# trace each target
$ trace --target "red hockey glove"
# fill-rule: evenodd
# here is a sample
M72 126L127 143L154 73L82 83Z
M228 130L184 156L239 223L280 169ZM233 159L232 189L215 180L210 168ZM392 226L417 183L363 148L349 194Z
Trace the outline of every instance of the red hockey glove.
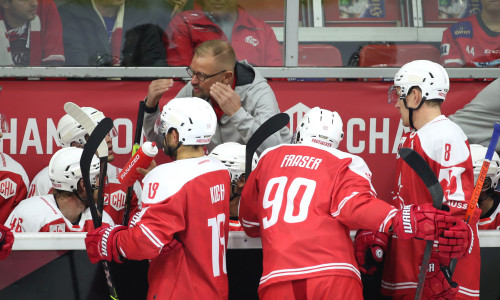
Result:
M438 242L439 244L438 249L439 257L449 259L455 258L459 259L471 253L472 249L473 241L473 232L471 228L468 224L457 218L456 220L456 224L443 232L443 234L439 237Z
M378 265L383 259L384 254L387 248L388 240L389 236L385 233L376 231L362 230L358 230L354 240L354 244L355 256L359 266L360 271L365 274L373 275L377 269Z
M436 209L429 203L421 205L406 205L404 208L397 212L393 220L393 229L398 238L405 239L414 238L426 240L437 240L439 235L443 233L443 231L453 226L456 222L456 218L452 216L448 212Z
M450 272L447 266L440 265L439 259L435 258L437 253L433 252L430 260L428 270L425 281L424 286L424 292L428 299L442 299L449 300L453 299L458 292L459 288L457 283L452 281Z
M0 224L0 260L4 259L11 253L12 247L14 240L14 236L10 228Z
M86 247L89 258L92 263L96 263L103 260L110 261L121 262L120 257L116 245L116 233L127 228L126 226L115 225L110 227L108 226L99 228L93 231L87 233L85 240Z

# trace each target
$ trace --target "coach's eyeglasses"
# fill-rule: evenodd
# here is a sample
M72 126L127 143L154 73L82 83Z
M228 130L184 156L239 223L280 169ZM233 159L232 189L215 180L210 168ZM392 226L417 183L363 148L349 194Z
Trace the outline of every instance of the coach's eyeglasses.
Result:
M195 76L202 82L203 82L210 78L221 74L227 71L225 70L223 70L217 73L211 75L207 75L203 73L199 72L195 72L189 67L186 68L187 73L191 78L194 76Z

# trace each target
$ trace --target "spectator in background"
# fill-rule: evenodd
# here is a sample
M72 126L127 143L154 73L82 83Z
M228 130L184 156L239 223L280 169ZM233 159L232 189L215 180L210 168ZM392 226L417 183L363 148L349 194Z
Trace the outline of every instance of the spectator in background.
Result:
M154 28L153 24L165 29L169 21L170 9L164 0L153 0L149 1L133 0L69 0L66 4L60 5L59 10L63 24L64 42L66 53L66 65L71 66L119 66L124 58L121 54L124 49L128 65L130 65L129 54L135 47L124 48L125 40L124 34L131 30L130 35L134 35L134 31L143 32L144 28L134 29L137 25L150 24L153 28L147 33L151 36L147 41L146 51L141 55L149 56L147 60L135 62L150 66L165 66L165 42L161 35Z
M33 0L0 0L0 66L56 66L63 65L65 60L62 37L61 21L55 3L51 0L45 0L41 1Z
M209 40L218 39L230 42L236 54L238 60L247 60L252 66L283 66L283 60L276 37L272 29L263 21L253 17L239 5L237 0L203 0L202 5L202 10L193 10L180 13L173 18L166 31L169 41L167 52L167 61L170 66L188 66L191 62L194 49L197 45Z
M195 49L191 64L186 70L191 79L190 84L186 84L179 92L176 97L197 97L208 100L214 108L218 119L216 132L207 148L210 152L217 145L227 142L237 142L245 145L251 136L257 129L263 123L272 116L280 112L274 93L264 77L256 70L246 62L237 62L234 51L228 42L219 40L211 40L198 45ZM148 141L156 141L158 147L162 147L162 141L163 137L154 133L154 125L159 113L158 104L162 96L173 84L173 79L160 79L152 81L148 89L143 128ZM288 127L284 128L270 137L257 149L258 155L266 148L290 141L290 134Z
M494 152L478 199L478 205L481 210L481 216L477 228L482 230L493 229L500 230L500 205L499 207L500 199L499 191L494 191L498 184L500 177L500 158L498 154ZM470 147L474 173L474 182L476 183L480 173L487 150L486 147L476 144L471 144Z
M80 167L80 161L83 150L80 148L70 147L58 150L52 157L49 164L49 176L53 187L52 194L32 197L24 200L13 210L5 223L13 232L85 232L94 229L92 218L89 207L92 204L88 201L85 187L83 183ZM100 163L98 157L94 156L91 163L89 174L90 180L94 194L94 199L97 199L97 193ZM102 217L102 224L115 225L108 214L104 211Z
M129 29L125 34L125 40L123 45L121 66L166 66L166 51L165 46L167 43L167 38L164 32L164 30L157 25L153 24L142 24Z
M480 13L468 17L454 24L444 31L441 46L441 63L446 67L500 67L500 1L481 0L481 4L482 8Z
M2 187L2 191L0 194L0 224L4 223L12 210L18 205L20 201L26 199L27 195L27 189L29 185L29 179L23 167L8 155L0 152L0 186ZM8 124L5 115L0 114L0 140L3 136L3 134L8 132Z
M493 132L493 124L500 121L500 78L498 78L485 87L482 91L478 93L472 101L464 106L464 107L448 117L451 120L460 126L467 136L470 143L480 144L486 147L488 146ZM500 152L500 144L498 144L495 151Z

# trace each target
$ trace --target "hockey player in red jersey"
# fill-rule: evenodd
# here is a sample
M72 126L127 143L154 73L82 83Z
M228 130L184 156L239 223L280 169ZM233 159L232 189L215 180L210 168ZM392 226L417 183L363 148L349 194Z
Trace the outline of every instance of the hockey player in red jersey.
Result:
M53 188L51 194L40 196L35 196L24 200L14 209L5 223L5 225L10 227L14 232L85 232L94 229L88 202L80 168L80 160L83 150L79 148L70 147L58 150L52 157L49 164L49 177L52 183ZM95 156L92 161L90 172L91 183L96 194L97 190L99 171L99 159ZM114 225L109 215L104 211L102 220L103 224Z
M24 168L7 154L0 152L0 224L4 223L12 210L18 205L20 201L26 199L27 195L27 191L29 184L29 180ZM0 140L4 134L9 132L9 128L5 114L0 114Z
M470 16L452 25L443 32L443 36L441 44L441 62L446 67L500 67L500 20L499 16L500 12L500 2L495 0L481 0L481 12Z
M221 144L215 147L209 155L218 159L227 167L231 175L231 190L229 208L230 206L230 214L229 231L244 231L238 219L238 212L241 193L245 183L245 168L246 146L235 142L226 142L228 143ZM258 158L255 152L252 161L252 170L256 166Z
M389 102L396 102L395 107L400 112L403 125L411 128L412 130L402 135L398 150L402 147L412 148L424 158L434 172L444 191L443 204L450 209L451 214L463 220L474 185L471 157L467 138L461 128L441 114L441 106L449 89L449 79L445 69L439 64L424 60L418 60L405 64L395 75L394 84L389 91ZM472 253L463 258L458 252L447 258L442 256L438 258L439 251L433 250L424 287L424 294L433 299L479 299L480 259L479 246L476 227L479 216L479 209L468 224L461 221L456 225L464 230L471 230L472 243L466 254ZM382 293L391 296L395 299L413 299L417 288L419 268L421 264L426 242L417 240L405 240L391 235L386 254L382 280ZM410 205L432 204L432 199L423 182L418 176L399 156L397 162L396 177L391 204L397 207L404 208ZM459 286L450 283L441 268L450 265L450 258L457 258L458 262L452 278Z
M498 154L494 152L478 200L478 205L481 210L481 217L478 225L478 229L485 230L491 229L496 230L500 230L500 194L494 189L497 187L500 177L500 158ZM487 148L478 144L472 144L470 145L474 174L474 182L476 182L482 167L487 150Z
M127 187L121 184L118 179L118 175L121 169L109 163L115 159L112 144L112 138L117 135L114 127L106 138L106 142L108 146L108 155L107 178L104 190L104 209L112 218L115 224L122 224L124 212ZM57 131L59 142L62 148L69 147L76 147L83 148L89 135L81 125L73 118L66 113L59 121L57 127ZM48 174L48 167L44 167L32 180L29 191L29 197L49 194L52 187ZM131 215L140 209L140 202L136 195L140 194L142 189L138 181L133 186L133 190L131 204ZM102 112L90 107L81 107L92 119L96 124L105 117Z
M443 245L460 243L463 247L458 251L465 251L465 245L469 243L467 232L458 230L457 235L448 239L448 229L460 221L445 212L437 210L430 205L413 205L400 210L377 198L371 182L371 172L363 160L359 157L336 149L343 137L342 122L338 113L316 107L309 111L298 126L294 144L286 144L266 149L260 157L256 168L250 175L243 190L240 202L239 217L245 232L252 237L261 236L263 253L263 272L260 282L259 293L260 299L363 299L360 275L354 255L353 244L349 235L349 229L360 228L395 234L403 239L417 238L434 241L438 236L444 241L440 246L443 255L449 255L451 248Z
M165 105L157 121L157 133L164 135L165 152L176 161L158 166L150 171L143 180L143 209L133 217L129 228L122 226L102 228L93 232L89 232L85 241L90 260L94 263L103 260L119 262L123 259L138 260L151 259L149 270L149 287L147 299L228 299L228 284L225 259L228 238L230 176L226 167L219 160L204 155L204 145L208 144L216 129L216 115L209 103L199 98L178 98L170 101Z

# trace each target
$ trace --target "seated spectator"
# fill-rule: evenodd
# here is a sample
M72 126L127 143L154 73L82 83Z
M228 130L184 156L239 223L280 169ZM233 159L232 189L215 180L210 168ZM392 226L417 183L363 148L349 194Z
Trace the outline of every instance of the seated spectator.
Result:
M52 194L32 197L22 201L11 213L5 224L15 232L86 232L94 228L90 211L89 205L96 205L93 203L89 203L83 182L80 167L80 159L83 152L81 148L70 147L58 150L52 157L49 164L49 176L53 187ZM97 199L97 189L99 181L99 169L100 165L98 157L94 156L90 169L90 179L95 199ZM102 220L103 224L115 225L110 216L104 211Z
M55 3L51 0L0 0L0 66L56 66L63 65L65 60L62 37L61 21Z
M0 193L0 224L3 224L13 209L18 205L21 200L26 199L28 186L29 186L29 180L24 168L7 154L0 152L0 185L6 187L2 193ZM2 138L4 133L8 133L8 126L5 115L0 114L0 139Z
M66 52L66 65L71 66L119 66L123 59L121 53L125 43L124 33L140 25L147 24L157 25L161 28L165 28L169 21L170 10L166 9L166 5L159 6L156 0L151 1L131 0L68 0L66 4L61 5L59 9L63 26L63 39ZM155 45L148 45L148 51L142 54L153 59L147 62L149 66L165 66L165 45L160 35L156 35L154 39L148 40ZM139 61L140 64L146 61Z
M283 60L276 37L272 29L263 21L253 17L246 11L237 5L237 0L227 0L223 1L205 0L202 4L202 10L197 9L180 13L173 18L167 29L169 44L167 51L167 61L170 66L188 66L191 62L195 47L206 41L216 39L230 42L236 54L238 60L247 60L252 66L283 66Z
M213 149L209 156L214 157L221 161L229 170L231 177L231 186L229 208L230 218L229 227L230 231L244 231L238 219L238 213L240 198L246 179L245 175L246 155L246 146L235 142L228 142L219 145ZM258 159L257 154L254 153L252 161L252 169L255 169Z
M454 24L444 31L441 46L441 63L446 67L500 67L500 2L496 1L481 0L482 9L480 13L468 17Z
M482 91L478 93L472 101L464 106L464 107L448 117L452 121L459 125L467 136L470 143L480 144L486 147L489 145L493 130L493 123L500 121L500 78L498 78L485 87ZM500 143L496 146L496 151L500 153Z
M486 230L487 229L493 229L500 230L500 205L499 207L500 199L499 191L494 191L498 184L500 177L500 157L495 151L491 161L478 200L478 205L481 210L480 220L478 224L478 229ZM470 144L472 161L474 170L474 180L477 182L483 163L487 151L486 147L476 144Z

